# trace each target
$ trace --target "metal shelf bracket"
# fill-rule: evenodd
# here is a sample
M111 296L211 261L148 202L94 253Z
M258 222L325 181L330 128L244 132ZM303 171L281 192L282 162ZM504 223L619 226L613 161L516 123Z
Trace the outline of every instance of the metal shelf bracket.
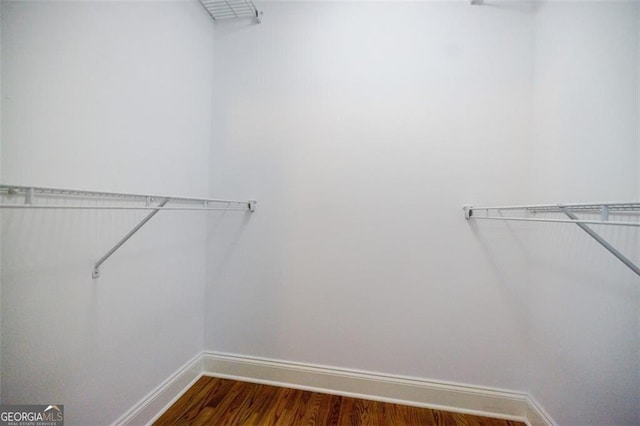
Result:
M102 264L112 255L130 238L140 229L156 214L161 210L159 209L163 207L171 200L168 198L166 198L152 211L144 218L128 233L117 243L103 256L95 263L94 268L92 274L92 278L96 279L100 277L100 273L99 269Z
M579 227L612 254L638 275L640 276L640 268L609 243L585 223L577 222L575 224ZM562 212L568 217L573 220L579 220L577 216L572 211L565 207L561 207ZM608 209L605 205L602 215L605 216L604 210L608 219ZM607 219L603 219L605 222Z

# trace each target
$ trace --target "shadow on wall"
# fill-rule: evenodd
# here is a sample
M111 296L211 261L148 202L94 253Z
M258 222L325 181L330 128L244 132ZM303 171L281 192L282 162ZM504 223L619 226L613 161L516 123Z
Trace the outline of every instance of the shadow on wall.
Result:
M491 223L480 223L469 219L468 224L487 263L501 288L500 295L505 295L510 299L508 304L514 311L514 317L518 318L522 330L526 330L529 322L527 305L529 280L523 274L526 269L530 253L526 243L526 235L531 230L525 225L519 224L515 225L507 222Z
M261 24L254 18L242 18L238 19L219 19L215 21L215 29L216 39L223 39L234 34L245 30L250 27L256 26Z
M484 7L500 9L511 12L521 13L525 14L529 14L536 13L540 6L540 2L532 0L528 1L497 0L476 0L476 5Z
M230 214L224 212L213 218L209 218L208 225L207 236L208 246L211 251L208 256L208 265L207 274L208 282L218 282L221 277L224 276L230 261L250 221L253 213L248 211L241 216Z

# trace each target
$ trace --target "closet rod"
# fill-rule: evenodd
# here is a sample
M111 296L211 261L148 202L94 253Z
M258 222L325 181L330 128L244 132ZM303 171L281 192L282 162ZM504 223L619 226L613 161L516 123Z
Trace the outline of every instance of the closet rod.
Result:
M640 267L625 256L591 228L586 225L608 225L640 227L640 222L628 221L609 221L609 214L618 215L616 216L640 213L640 203L634 202L612 202L610 203L586 203L508 206L482 207L464 206L463 208L466 219L518 221L569 223L575 224L622 262L640 277ZM562 213L569 219L541 218L528 217L529 215L544 214ZM600 214L600 220L580 219L576 214L577 212L589 214ZM515 211L522 211L525 217L501 216L502 210ZM484 215L479 214L478 211L483 211Z
M24 196L24 204L7 204L4 200L0 204L0 208L11 209L32 209L99 210L103 209L116 210L152 210L142 220L94 264L92 278L97 279L100 275L100 266L110 257L157 213L162 210L219 211L244 211L255 212L256 200L245 201L175 196L151 195L68 189L21 186L13 185L0 185L0 195L4 198L12 198L18 196ZM87 199L95 201L117 201L122 203L133 202L141 205L97 205L93 206L81 205L47 204L37 204L37 198L44 199ZM171 202L186 204L193 203L197 206L166 206ZM226 207L209 207L209 205L217 203L226 204ZM151 205L157 202L157 206Z

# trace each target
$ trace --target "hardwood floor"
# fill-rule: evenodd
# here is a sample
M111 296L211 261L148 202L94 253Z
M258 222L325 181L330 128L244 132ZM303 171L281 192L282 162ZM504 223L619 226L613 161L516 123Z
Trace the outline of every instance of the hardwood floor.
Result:
M210 377L202 377L153 424L159 426L244 425L374 425L441 425L524 426L524 423L427 409L299 390Z

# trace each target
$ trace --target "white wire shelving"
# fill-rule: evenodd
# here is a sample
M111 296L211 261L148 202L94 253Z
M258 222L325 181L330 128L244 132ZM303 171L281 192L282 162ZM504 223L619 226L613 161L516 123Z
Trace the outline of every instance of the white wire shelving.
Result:
M93 279L100 277L100 266L155 215L161 210L182 211L245 211L254 212L257 202L253 200L234 200L160 195L138 194L54 188L7 185L2 184L0 188L0 209L76 210L146 210L150 211L137 225L122 238L103 256L95 262L92 274Z
M575 203L505 206L489 206L485 207L463 206L464 213L467 220L491 220L537 222L558 223L574 223L633 271L640 276L640 268L589 226L590 225L603 225L640 227L640 202L605 202L603 203ZM562 213L566 218L540 217L541 215ZM581 219L578 214L586 215L591 217ZM611 221L611 216L617 219ZM502 214L506 211L508 215Z
M247 18L254 18L259 24L262 19L262 12L258 10L252 0L200 0L201 3L215 21L228 19Z

